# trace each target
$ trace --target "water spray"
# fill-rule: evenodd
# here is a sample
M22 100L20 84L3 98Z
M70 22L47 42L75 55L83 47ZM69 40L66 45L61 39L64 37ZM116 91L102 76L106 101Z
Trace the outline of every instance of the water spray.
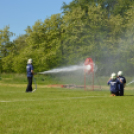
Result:
M37 74L53 74L71 72L78 71L83 72L84 76L84 85L79 85L77 86L73 84L71 84L71 88L72 86L73 85L75 87L84 88L86 90L88 89L86 88L94 90L94 88L97 88L101 89L100 85L99 88L98 86L94 86L94 75L96 74L94 74L97 69L97 68L94 63L92 59L93 58L87 58L84 63L85 64L75 65L64 67L57 68L46 71L40 72ZM90 83L88 79L87 83L88 81L88 84L91 84L91 86L87 85L89 86L86 86L86 80L87 78L85 77L90 77L92 78L92 82ZM62 87L64 87L67 85L62 85ZM70 85L69 86L70 88Z
M134 80L132 81L125 85L128 85L132 83L134 83Z
M86 66L82 65L75 65L71 66L60 68L53 69L48 71L40 72L38 73L41 74L51 74L65 72L70 72L80 70L84 70L84 67Z

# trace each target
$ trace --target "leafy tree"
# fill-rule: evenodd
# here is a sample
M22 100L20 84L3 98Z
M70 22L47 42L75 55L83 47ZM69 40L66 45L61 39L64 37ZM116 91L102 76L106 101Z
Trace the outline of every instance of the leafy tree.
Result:
M10 51L11 48L12 50L12 45L13 45L11 41L10 42L10 37L14 36L13 35L13 33L9 31L9 28L11 27L7 26L2 30L0 30L0 48L2 57L6 57Z
M10 40L10 36L11 37L14 35L11 31L10 33L9 28L11 27L7 26L2 30L0 30L0 65L1 65L0 69L3 70L4 70L4 67L6 66L3 65L5 61L5 59L3 58L5 58L11 53L12 54L14 47L14 42L13 44ZM6 63L8 64L11 60ZM10 70L11 72L11 69L7 70L9 71ZM12 66L8 66L8 68L10 67Z
M32 27L28 26L26 29L26 34L19 37L11 43L9 38L11 34L8 29L1 30L0 36L1 50L3 69L5 71L25 72L25 68L26 64L28 58L32 58L34 62L35 71L43 71L62 66L73 64L77 64L84 61L88 57L92 57L98 66L98 71L100 75L104 74L109 75L109 72L123 70L131 75L132 74L128 71L133 69L134 64L133 49L133 41L134 43L133 34L134 30L133 23L134 18L133 15L133 8L134 2L130 0L123 0L125 1L117 0L74 0L67 5L66 3L63 3L62 10L63 8L63 14L55 14L48 18L43 22L39 20L35 22L35 23Z

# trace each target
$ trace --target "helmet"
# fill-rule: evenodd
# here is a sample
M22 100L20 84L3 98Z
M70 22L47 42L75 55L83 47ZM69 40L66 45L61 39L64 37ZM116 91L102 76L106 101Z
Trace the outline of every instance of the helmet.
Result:
M120 70L118 73L118 76L122 76L123 74L122 70L121 72Z
M27 64L31 64L32 63L32 59L28 59Z
M112 73L111 76L112 79L115 79L116 78L116 74L114 73Z

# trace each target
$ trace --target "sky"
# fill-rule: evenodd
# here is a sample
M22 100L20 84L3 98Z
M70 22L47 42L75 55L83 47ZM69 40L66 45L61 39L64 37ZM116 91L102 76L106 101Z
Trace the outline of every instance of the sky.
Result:
M15 33L15 36L10 39L13 40L18 37L18 36L26 33L25 30L27 27L28 26L33 26L37 20L39 20L43 21L47 18L54 14L60 13L62 12L61 8L64 1L67 5L68 4L73 1L71 0L0 0L0 29L4 29L5 26L9 26L10 27L9 31Z

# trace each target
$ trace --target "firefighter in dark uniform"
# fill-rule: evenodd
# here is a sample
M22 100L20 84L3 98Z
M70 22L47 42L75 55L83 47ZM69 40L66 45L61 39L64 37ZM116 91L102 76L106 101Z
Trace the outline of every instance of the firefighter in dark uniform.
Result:
M120 71L118 73L118 78L122 80L121 81L124 83L119 84L119 88L120 88L119 92L119 96L124 96L124 90L126 83L126 79L123 75L123 73L124 72Z
M32 92L33 88L32 90L32 82L34 73L33 70L34 70L33 67L32 63L32 59L28 59L26 68L27 74L28 86L27 84L26 92Z
M107 84L111 86L110 87L111 96L119 96L119 90L120 90L118 85L122 83L122 81L121 80L117 78L115 73L113 73L112 72L111 77L108 81Z

